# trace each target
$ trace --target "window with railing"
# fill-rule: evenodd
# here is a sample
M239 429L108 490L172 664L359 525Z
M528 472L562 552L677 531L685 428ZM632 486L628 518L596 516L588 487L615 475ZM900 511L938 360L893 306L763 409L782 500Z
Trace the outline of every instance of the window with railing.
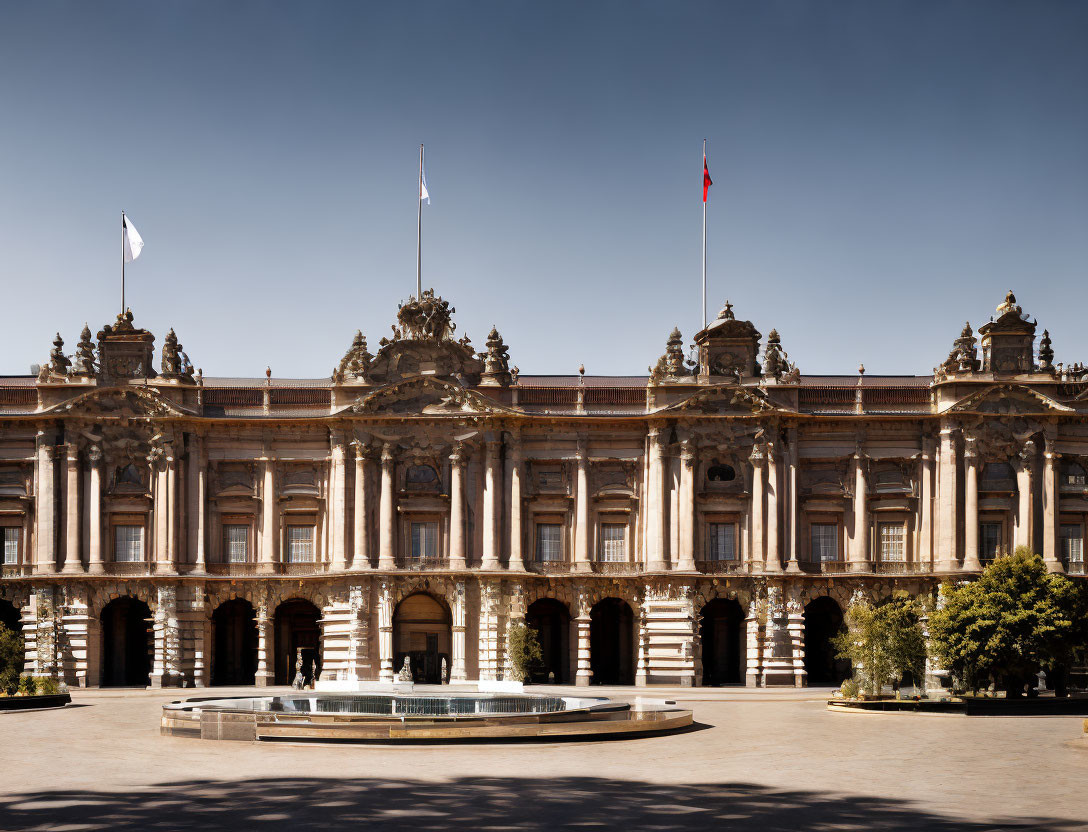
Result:
M706 561L732 561L736 559L736 523L726 523L712 522L707 525L706 546Z
M878 525L880 562L902 562L906 561L905 542L905 528L903 523L883 522Z
M1063 523L1060 527L1061 556L1065 564L1084 564L1083 547L1084 527L1080 524L1069 524Z
M837 524L815 523L810 526L810 560L816 563L839 561L838 548L838 528Z
M979 556L981 560L986 561L995 559L1001 551L1003 539L1003 525L998 522L985 522L979 524Z
M438 523L431 521L410 523L411 555L412 559L436 559L438 554Z
M115 525L114 530L114 562L140 562L144 560L144 527L136 525Z
M600 561L605 562L625 562L627 558L626 537L627 524L613 523L603 523L601 527L601 542Z
M562 533L562 525L553 523L537 523L536 528L536 540L535 553L537 562L558 562L563 560L561 531Z
M18 564L21 545L21 535L22 529L18 527L3 527L0 531L0 541L2 541L3 557L3 564L8 565Z
M224 561L228 563L246 563L249 559L249 526L240 524L224 525Z
M309 525L289 525L287 529L286 563L314 563L314 527Z

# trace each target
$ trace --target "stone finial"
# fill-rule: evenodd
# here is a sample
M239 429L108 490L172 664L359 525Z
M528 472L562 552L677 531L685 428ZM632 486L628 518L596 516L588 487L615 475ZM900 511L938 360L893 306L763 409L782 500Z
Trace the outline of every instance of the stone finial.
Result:
M489 333L485 342L486 351L483 355L484 366L483 381L504 386L511 384L508 349L497 329L494 325Z
M167 378L176 377L180 375L181 371L181 363L179 346L177 337L172 327L166 335L164 341L162 349L161 374Z
M63 353L64 340L58 331L53 342L53 348L50 353L50 357L49 368L51 373L62 376L67 374L71 362Z
M584 364L580 364L578 370L581 380L584 381L585 371Z
M800 373L796 366L789 361L787 353L782 349L780 336L776 329L772 329L768 335L762 368L764 378L782 382L793 383L799 381Z
M726 320L735 320L734 314L732 311L733 306L729 300L726 300L724 305L718 316L719 319Z
M334 382L339 383L352 380L364 380L373 357L368 351L367 342L361 330L357 330L350 347L341 360L338 366L334 369L332 377Z
M970 323L966 322L959 337L955 340L948 357L937 370L938 374L942 376L952 373L973 373L979 371L980 365L978 358L977 341Z
M863 376L865 374L866 370L863 363L859 363L858 372L859 376Z
M95 367L94 344L91 338L91 331L86 323L80 335L71 369L71 374L76 376L95 377Z
M519 367L515 365L511 370L511 378L512 384L519 384L519 379L520 371Z
M679 329L675 327L667 338L665 352L653 367L649 368L651 378L655 383L667 378L677 378L692 375L691 369L687 366L683 350L683 338Z
M1011 289L1006 294L1004 302L995 309L1000 316L1014 311L1018 315L1022 313L1022 309L1017 305L1015 296Z
M1055 354L1052 345L1048 330L1044 329L1040 343L1038 356L1039 360L1039 370L1048 372L1054 370L1054 360Z

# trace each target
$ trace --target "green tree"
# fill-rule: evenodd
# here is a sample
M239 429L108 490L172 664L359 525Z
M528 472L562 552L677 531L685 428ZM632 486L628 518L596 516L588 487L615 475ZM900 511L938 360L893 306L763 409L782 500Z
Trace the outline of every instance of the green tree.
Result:
M514 668L514 681L523 681L527 679L532 665L542 660L542 651L539 643L537 631L523 622L518 622L511 626L509 632L509 646L511 662Z
M24 645L22 635L5 626L0 623L0 691L10 694L14 694L18 688L19 678L23 667L24 657Z
M926 654L925 638L920 624L917 604L903 594L877 606L862 602L851 605L845 616L847 629L833 639L838 658L849 659L853 667L858 684L871 695L878 695L888 683L896 684L909 674L916 681L923 676Z
M1051 667L1071 656L1077 640L1074 626L1079 590L1064 576L1048 573L1042 558L1023 545L1011 555L1000 557L986 567L977 580L943 588L944 602L929 618L932 649L938 661L972 691L992 679L1011 696L1019 696L1025 680L1044 667Z

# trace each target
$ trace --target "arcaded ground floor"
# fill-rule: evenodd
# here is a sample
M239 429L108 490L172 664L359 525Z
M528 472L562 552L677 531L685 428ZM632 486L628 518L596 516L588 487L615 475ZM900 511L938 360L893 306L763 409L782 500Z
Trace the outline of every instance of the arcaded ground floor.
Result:
M7 750L0 785L0 827L6 830L169 830L178 829L283 830L336 829L487 830L560 828L650 830L952 830L970 832L999 829L1088 830L1088 750L1079 718L982 718L828 713L823 706L827 689L657 689L645 694L676 697L695 712L697 727L681 735L592 743L394 747L242 744L160 737L157 727L161 703L183 696L183 691L75 690L71 709L30 713L0 713L0 745Z

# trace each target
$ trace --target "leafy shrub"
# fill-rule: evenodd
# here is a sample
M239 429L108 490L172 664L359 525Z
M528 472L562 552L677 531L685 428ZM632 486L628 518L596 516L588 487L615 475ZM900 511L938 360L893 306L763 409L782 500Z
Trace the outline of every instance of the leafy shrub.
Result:
M876 607L863 602L852 605L845 614L848 630L832 639L839 658L849 659L855 670L855 681L869 694L877 697L888 683L897 683L909 674L916 680L922 678L926 657L925 637L920 624L917 604L908 597L895 597Z
M34 676L28 676L21 677L19 684L19 689L21 693L27 696L34 696L37 692L37 682Z
M50 676L37 678L38 692L41 695L54 695L60 693L60 685L57 679Z
M524 623L520 622L511 626L509 633L509 648L514 680L523 681L528 678L530 667L542 659L542 651L538 638L537 631Z
M851 678L843 682L840 688L840 696L845 699L857 699L861 689L859 683L855 680Z

